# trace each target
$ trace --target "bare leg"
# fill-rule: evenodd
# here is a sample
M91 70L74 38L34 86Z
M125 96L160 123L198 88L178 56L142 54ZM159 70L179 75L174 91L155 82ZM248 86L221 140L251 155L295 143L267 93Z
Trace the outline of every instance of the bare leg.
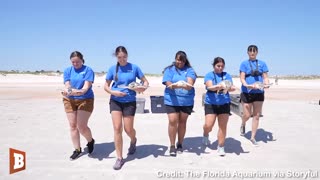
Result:
M205 116L205 123L203 127L203 135L205 136L209 136L210 131L211 132L216 120L216 114L208 114L206 115Z
M112 111L111 114L113 123L114 133L114 140L116 152L118 159L122 159L123 142L122 133L123 129L122 120L122 112L118 111Z
M78 110L77 113L77 126L80 133L80 134L84 136L88 142L91 142L92 140L92 134L90 128L88 126L88 122L89 118L91 115L91 113L86 111Z
M126 133L130 138L131 139L131 143L134 143L136 140L136 132L134 128L134 116L128 116L123 118L124 120L124 129Z
M221 147L225 146L224 145L227 132L227 125L229 117L229 114L220 114L218 117L219 130L218 133L218 145Z
M170 145L172 146L175 145L175 142L177 134L178 125L179 117L179 113L172 113L168 114L169 123L168 128L168 132L170 141Z
M178 123L178 144L182 144L183 142L184 137L186 132L186 126L187 120L189 115L185 113L181 112L180 113L180 117Z
M245 125L247 121L248 121L251 116L252 108L252 103L242 103L243 110L242 121L242 125Z
M256 134L259 124L259 118L261 113L263 102L264 101L255 101L257 102L253 102L253 114L252 129L251 139L255 139Z
M79 132L77 126L77 114L75 110L74 112L70 113L65 113L67 114L67 118L69 122L71 138L73 145L75 149L80 149L80 137Z

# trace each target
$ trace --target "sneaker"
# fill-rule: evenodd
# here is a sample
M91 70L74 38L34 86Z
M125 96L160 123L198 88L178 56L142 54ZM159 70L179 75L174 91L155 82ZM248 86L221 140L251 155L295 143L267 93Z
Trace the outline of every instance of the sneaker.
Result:
M79 149L74 149L76 150L72 152L74 153L70 156L70 159L71 161L77 159L80 155L82 153L81 148Z
M183 149L182 144L178 144L177 142L177 153L181 154L182 152L183 154Z
M125 162L122 158L121 159L117 159L113 167L114 170L120 170L124 164Z
M259 145L256 141L255 139L250 139L251 144L256 147L260 146Z
M202 141L203 145L207 146L211 144L210 143L209 136L203 136L203 137Z
M217 151L218 155L221 156L225 156L225 152L224 147L222 147L218 146Z
M136 149L136 146L137 138L134 143L130 143L130 147L128 149L128 155L131 155L135 153Z
M88 151L89 155L90 154L92 153L94 149L94 145L95 141L93 138L92 141L87 143Z
M243 136L245 135L245 125L242 124L240 128L240 135Z
M173 144L170 148L170 152L169 150L170 157L171 156L175 157L177 153L176 151L177 151L174 145Z

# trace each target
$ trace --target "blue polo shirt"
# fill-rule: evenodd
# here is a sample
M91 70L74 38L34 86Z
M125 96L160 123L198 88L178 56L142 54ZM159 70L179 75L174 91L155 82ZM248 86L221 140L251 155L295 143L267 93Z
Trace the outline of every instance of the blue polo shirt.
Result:
M111 90L120 91L126 93L127 95L123 97L118 97L111 95L111 99L119 102L124 103L132 102L136 101L136 92L127 88L122 88L121 86L127 86L132 82L136 82L136 78L141 79L144 75L141 70L137 65L129 63L128 63L124 66L118 66L118 81L115 81L116 71L117 65L110 67L106 75L106 80L114 81L112 85ZM120 87L117 86L121 85Z
M264 82L263 81L262 73L265 73L269 71L267 66L265 62L260 60L246 60L242 62L240 66L240 73L243 72L246 74L246 78L245 79L247 84L249 85L254 83L258 81L260 82ZM264 90L258 90L260 89L254 90L253 89L249 92L248 88L242 85L241 90L245 93L254 93L252 94L259 93L264 93ZM251 70L256 71L254 70L258 69L260 75L258 76L251 76ZM258 67L257 69L257 65L258 63ZM252 70L251 68L252 65ZM251 63L251 67L250 65Z
M230 103L230 98L229 93L224 94L222 93L218 93L211 91L208 90L205 96L205 104L217 105L221 105L225 104ZM213 86L214 85L218 84L223 80L228 80L233 83L231 75L225 72L218 74L211 71L205 75L204 81L205 85L208 81L212 81Z
M92 69L89 67L85 65L84 64L81 68L77 69L76 69L72 66L65 69L64 72L63 79L64 77L64 83L68 81L70 81L70 84L72 88L77 89L82 89L84 85L85 81L94 82L94 79L95 75ZM94 94L91 86L85 94L80 96L70 96L67 98L76 99L89 99L94 98Z
M167 88L165 88L164 95L164 104L172 106L192 106L194 105L194 101L195 91L193 87L191 90L186 90L182 88L173 89ZM179 69L174 66L165 69L162 82L165 85L167 81L174 83L178 82L178 81L182 80L187 82L188 77L194 79L192 80L196 80L196 74L192 67L185 67L181 69Z

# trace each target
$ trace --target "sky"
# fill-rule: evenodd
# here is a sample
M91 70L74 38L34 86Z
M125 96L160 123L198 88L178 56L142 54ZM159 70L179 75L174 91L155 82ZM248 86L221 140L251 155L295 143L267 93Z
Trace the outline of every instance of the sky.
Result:
M71 65L69 57L72 51L78 50L83 54L87 65L97 72L106 71L117 61L113 54L117 46L122 45L127 48L129 57L128 61L139 66L144 73L161 74L162 69L173 62L177 51L182 50L186 52L189 60L198 75L204 75L212 70L212 62L215 57L219 56L225 59L226 63L225 71L238 76L240 63L248 59L247 48L250 44L256 44L259 49L258 59L265 61L269 68L269 75L320 75L320 1L316 0L227 0L223 1L213 0L163 0L159 1L141 0L91 0L57 0L53 1L33 0L0 0L0 70L13 70L26 71L45 70L62 71L67 67Z

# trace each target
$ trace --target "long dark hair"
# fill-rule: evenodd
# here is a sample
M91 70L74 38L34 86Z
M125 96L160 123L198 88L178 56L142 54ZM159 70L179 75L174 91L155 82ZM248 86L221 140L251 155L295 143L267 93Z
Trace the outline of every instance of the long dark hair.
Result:
M82 53L79 52L79 51L75 51L71 53L70 58L70 59L74 57L77 57L82 60L83 64L85 61L83 57Z
M185 52L183 51L178 51L175 56L175 59L177 59L181 61L185 62L185 66L190 67L192 67L189 61ZM164 72L167 68L170 68L174 66L176 66L175 60L173 63L165 68L164 67L163 74ZM177 69L176 67L175 67L176 71L180 74L180 73Z
M123 46L118 46L115 51L114 55L116 56L121 52L127 55L128 57L128 54L126 48ZM118 72L120 64L121 63L117 62L116 69L115 81L118 81Z

